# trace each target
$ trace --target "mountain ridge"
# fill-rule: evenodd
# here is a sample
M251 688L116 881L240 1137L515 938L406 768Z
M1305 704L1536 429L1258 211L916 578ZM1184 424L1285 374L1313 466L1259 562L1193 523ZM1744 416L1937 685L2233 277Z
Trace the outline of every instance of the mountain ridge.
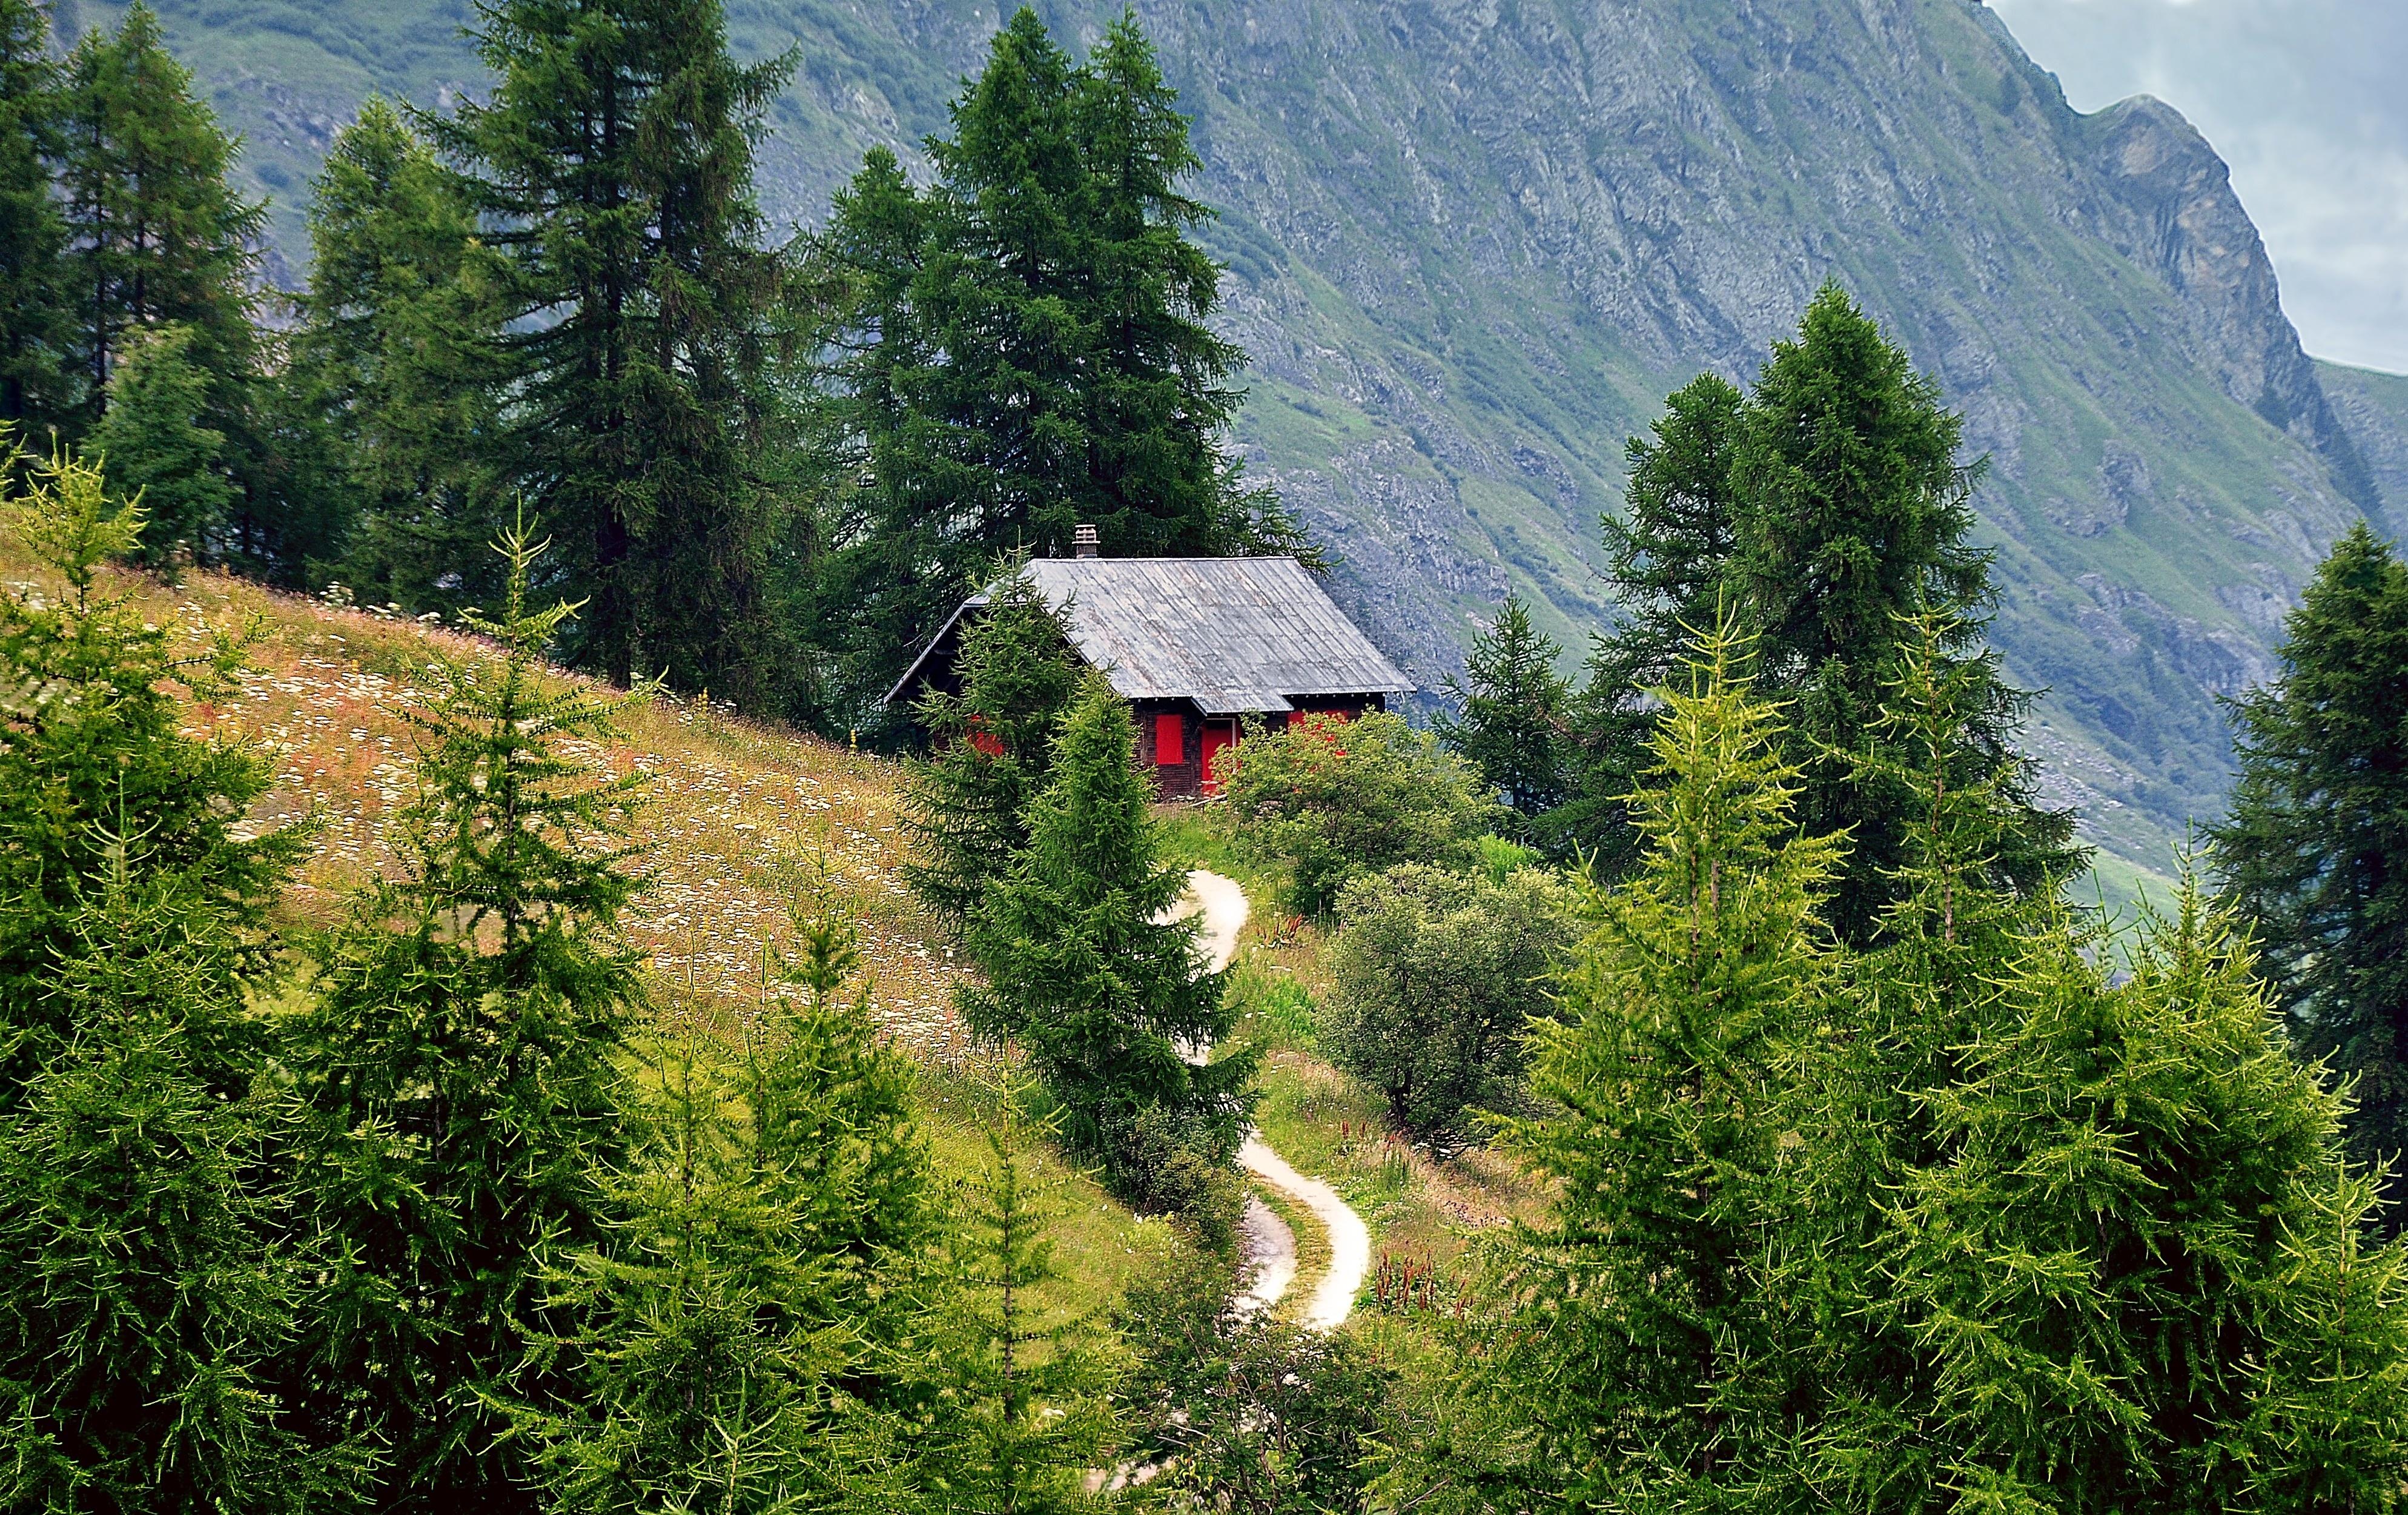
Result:
M2014 678L2048 689L2028 736L2059 801L2083 807L2086 833L2132 869L2161 871L2187 819L2220 805L2229 747L2215 700L2270 674L2281 619L2328 541L2383 498L2358 436L2381 406L2336 404L2281 310L2272 266L2214 151L2172 108L2144 97L2080 116L1990 11L1968 0L1198 0L1137 7L1195 124L1211 250L1231 268L1223 326L1254 355L1240 445L1336 555L1338 596L1425 685L1455 671L1472 626L1509 587L1532 595L1543 625L1573 648L1612 608L1597 571L1597 516L1618 498L1623 438L1644 427L1667 391L1702 368L1744 381L1826 277L1845 282L1966 413L1969 449L1992 459L1978 503L2001 594L1995 639ZM766 209L808 225L871 143L918 152L1002 16L968 0L732 0L730 36L751 57L798 46L796 80L774 109L761 160ZM433 34L466 20L461 0L406 0L388 8L265 0L236 16L193 0L165 0L166 29L230 123L244 130L289 243L299 178L367 86L437 105L477 81L474 56ZM1111 9L1050 1L1039 9L1068 44L1089 42ZM73 21L108 20L113 7L77 0Z

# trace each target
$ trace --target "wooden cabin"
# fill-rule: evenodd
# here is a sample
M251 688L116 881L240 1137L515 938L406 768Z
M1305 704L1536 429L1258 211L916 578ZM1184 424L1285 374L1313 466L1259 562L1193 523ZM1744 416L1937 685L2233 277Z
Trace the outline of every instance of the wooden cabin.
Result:
M1050 605L1063 614L1074 651L1132 705L1138 726L1136 761L1154 774L1164 796L1209 793L1211 759L1240 738L1245 717L1256 716L1275 729L1299 712L1355 716L1415 687L1332 601L1313 575L1293 558L1111 558L1096 556L1093 528L1079 527L1077 557L1031 560L1026 570ZM983 592L964 602L886 698L888 703L916 701L924 687L957 688L953 671L963 628L988 601Z

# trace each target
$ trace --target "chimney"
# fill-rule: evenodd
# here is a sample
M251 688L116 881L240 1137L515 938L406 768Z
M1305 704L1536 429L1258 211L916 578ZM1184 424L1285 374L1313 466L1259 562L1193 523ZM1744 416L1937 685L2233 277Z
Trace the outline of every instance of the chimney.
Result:
M1099 539L1097 528L1092 524L1080 524L1074 527L1073 542L1074 556L1079 558L1094 558L1098 556Z

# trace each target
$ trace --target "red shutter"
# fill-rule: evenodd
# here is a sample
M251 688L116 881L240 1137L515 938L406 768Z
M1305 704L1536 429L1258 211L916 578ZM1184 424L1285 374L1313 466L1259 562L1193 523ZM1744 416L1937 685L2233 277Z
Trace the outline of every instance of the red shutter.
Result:
M1183 714L1176 713L1162 713L1154 716L1154 744L1156 765L1163 767L1178 766L1185 762Z

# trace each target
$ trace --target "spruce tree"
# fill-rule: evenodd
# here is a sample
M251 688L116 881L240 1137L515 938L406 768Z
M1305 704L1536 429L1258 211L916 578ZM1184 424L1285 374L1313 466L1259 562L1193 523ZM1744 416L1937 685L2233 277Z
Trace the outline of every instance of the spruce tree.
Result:
M1515 818L1516 829L1526 837L1535 819L1560 803L1565 794L1565 724L1570 689L1554 667L1561 646L1531 626L1526 603L1511 592L1495 618L1472 642L1464 681L1449 678L1448 690L1462 705L1460 716L1442 716L1436 724L1442 743L1473 764Z
M1180 1204L1189 1184L1188 1155L1212 1169L1227 1166L1244 1132L1255 1056L1244 1050L1199 1065L1182 1054L1211 1048L1234 1025L1219 974L1199 974L1193 916L1167 920L1184 888L1184 872L1162 860L1147 781L1132 766L1135 733L1128 709L1099 678L1092 678L1062 718L1054 747L1054 779L1030 805L1028 845L970 920L968 938L987 982L964 991L966 1017L982 1034L1017 1039L1062 1107L1072 1146L1106 1157L1116 1184L1133 1197Z
M96 30L86 35L72 53L62 190L87 420L96 421L107 408L110 382L131 331L166 321L192 328L190 361L210 380L213 419L240 411L241 389L255 369L250 289L265 207L236 196L224 178L237 152L194 93L191 74L166 51L154 12L134 0L113 36Z
M1675 676L1696 636L1718 624L1727 594L1725 579L1734 546L1737 518L1732 466L1744 397L1737 387L1713 374L1703 374L1670 396L1649 436L1627 440L1624 516L1604 518L1605 576L1617 594L1616 624L1593 641L1585 685L1570 715L1570 795L1542 827L1545 834L1585 854L1601 877L1619 878L1636 865L1641 841L1625 803L1654 759L1652 739L1656 714L1649 693Z
M1058 1202L991 1133L992 1164L984 1183L966 1198L964 1222L953 1237L949 1296L938 1316L927 1375L936 1386L924 1431L911 1447L914 1476L923 1498L951 1515L1046 1515L1085 1507L1089 1470L1108 1464L1115 1429L1110 1398L1114 1366L1102 1328L1055 1302L1060 1277L1047 1227L1060 1214Z
M22 1085L68 1038L71 1029L44 988L58 962L74 952L74 920L114 867L108 830L139 834L132 887L145 899L156 874L224 914L229 931L257 927L303 837L289 828L246 838L241 821L270 783L271 770L257 752L184 737L172 682L217 692L237 670L245 639L222 634L191 653L179 652L173 630L148 622L131 597L113 588L106 564L136 549L144 528L139 506L121 503L97 467L61 453L31 468L25 491L0 510L0 524L41 567L49 580L0 597L0 1111L13 1104Z
M1944 409L1936 389L1837 285L1827 285L1807 308L1796 341L1779 341L1747 400L1732 466L1739 508L1729 574L1746 624L1756 630L1763 692L1790 704L1791 757L1802 773L1798 817L1808 834L1847 830L1850 851L1828 907L1831 923L1849 941L1869 941L1897 888L1912 801L1860 761L1882 730L1883 685L1919 612L1940 612L1951 635L1947 656L1964 663L1985 688L1959 729L1959 760L1972 774L2014 772L2011 738L2032 696L2005 683L1981 641L1991 599L1987 555L1965 543L1975 519L1968 501L1984 468L1957 462L1963 418ZM2016 798L2024 818L2001 843L1993 865L2003 882L2031 891L2079 865L2070 814L2039 810L2027 790Z
M914 846L904 875L923 903L952 930L959 931L1028 844L1028 804L1048 782L1055 727L1082 685L1062 621L1023 569L1006 564L990 582L986 604L963 631L954 668L958 693L932 685L919 707L919 719L936 747L927 759L910 765L904 821Z
M0 423L19 428L64 421L75 403L69 297L62 259L66 232L50 183L61 150L64 100L59 68L50 53L48 17L39 0L0 0L0 310L7 313L0 325Z
M492 663L437 654L432 702L406 713L417 731L416 793L394 831L397 871L365 891L319 946L313 996L288 1022L284 1059L296 1075L308 1126L299 1237L329 1257L329 1280L294 1371L319 1436L387 1449L379 1508L522 1508L530 1471L523 1444L500 1439L506 1401L550 1409L574 1389L556 1362L526 1360L527 1343L560 1327L542 1314L538 1281L549 1264L602 1242L611 1210L602 1179L624 1156L619 1047L641 993L636 957L617 937L617 919L638 886L621 838L638 778L602 779L567 744L612 741L621 700L557 681L538 661L574 607L531 610L524 598L541 548L520 532L501 544L509 567L504 611L470 623L500 645Z
M1248 487L1226 437L1240 396L1228 384L1243 355L1211 331L1221 272L1190 238L1208 211L1180 188L1199 166L1152 49L1129 15L1113 22L1081 66L1025 7L996 36L986 65L952 106L952 134L929 143L939 182L915 192L890 153L875 151L838 202L814 260L835 300L834 424L864 466L864 483L838 499L820 590L821 614L840 656L838 699L866 709L939 628L992 557L1014 550L1062 555L1076 523L1097 525L1107 553L1177 556L1311 550L1268 493Z
M772 321L782 288L782 258L764 249L752 186L752 145L791 60L738 67L729 56L719 0L612 0L569 7L548 0L506 0L484 10L479 51L495 78L490 94L433 123L437 147L456 166L470 209L497 226L492 240L509 265L508 380L515 394L506 441L511 481L566 540L559 572L588 607L566 645L572 661L619 683L657 671L681 688L706 687L755 706L780 697L782 626L770 615L765 582L784 508L775 485L786 423L772 378Z
M496 601L502 588L500 560L484 546L503 529L494 447L503 398L506 270L480 237L476 217L432 152L391 105L372 96L337 136L312 187L310 277L294 342L293 388L331 434L357 515L335 569L364 600L449 611Z
M2299 1052L2351 1082L2350 1143L2358 1161L2372 1167L2408 1148L2408 737L2399 714L2408 708L2408 566L2360 523L2337 542L2287 623L2281 677L2237 701L2241 773L2227 818L2213 832L2214 858L2232 905L2253 931L2271 986Z
M126 498L140 498L149 527L137 556L156 565L181 556L216 557L236 502L236 489L226 470L226 436L204 422L210 406L209 380L192 361L194 330L173 323L126 334L110 383L109 410L86 439L85 448Z

